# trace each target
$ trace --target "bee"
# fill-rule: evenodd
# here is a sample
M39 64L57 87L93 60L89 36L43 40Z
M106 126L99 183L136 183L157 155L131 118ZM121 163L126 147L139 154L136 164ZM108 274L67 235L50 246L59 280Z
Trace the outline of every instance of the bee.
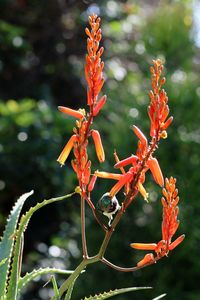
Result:
M116 197L111 198L108 192L107 192L99 199L96 206L97 210L107 217L108 217L109 220L108 225L111 226L111 221L113 220L113 216L117 211L121 209L121 206L120 206L118 201Z

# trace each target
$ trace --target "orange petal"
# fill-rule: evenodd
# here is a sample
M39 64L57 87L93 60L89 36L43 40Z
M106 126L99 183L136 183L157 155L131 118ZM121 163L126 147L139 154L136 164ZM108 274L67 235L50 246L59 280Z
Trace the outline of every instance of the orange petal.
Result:
M123 175L121 175L121 177L119 181L114 185L110 191L110 193L109 193L111 198L113 198L126 183L130 182L131 178L132 180L133 174L128 172L129 173L127 173Z
M90 193L93 189L97 179L97 176L95 175L94 174L88 186L88 190Z
M98 171L95 171L95 175L98 177L102 178L109 179L119 180L122 176L122 174L111 173Z
M171 116L171 117L167 119L167 120L162 127L162 130L165 130L169 127L173 120L173 116Z
M158 183L161 187L165 184L164 183L163 175L158 162L156 158L150 158L147 163L147 164L150 169L156 183Z
M130 246L135 249L142 250L155 250L157 246L157 244L155 243L131 243Z
M76 135L72 135L68 142L65 146L57 160L61 165L65 165L64 164L71 151L72 147L73 147L75 142L77 141L77 137Z
M148 253L150 254L146 254L142 260L137 263L137 267L142 267L149 264L154 263L155 261L154 257L152 253Z
M100 135L98 131L96 130L92 130L92 136L95 146L97 156L100 162L104 162L105 158L105 156L103 147Z
M105 103L107 98L105 94L98 102L94 108L93 111L93 116L96 116L102 108L103 107Z
M60 111L68 115L72 116L76 118L82 119L84 116L84 115L82 111L74 110L67 107L62 106L58 106L59 111Z
M147 143L148 145L147 139L140 129L136 126L133 126L133 130L134 132L137 136L141 142L144 147L147 148Z
M184 240L185 236L184 233L183 235L179 236L176 240L169 245L169 250L172 250L176 247Z
M92 94L91 91L91 90L88 86L87 93L87 103L90 107L93 103ZM88 74L86 71L86 76L87 78ZM88 80L89 82L89 79Z
M133 164L135 164L137 162L138 158L137 156L133 155L131 155L131 156L125 159L118 162L114 165L114 168L120 168L128 165L132 163Z

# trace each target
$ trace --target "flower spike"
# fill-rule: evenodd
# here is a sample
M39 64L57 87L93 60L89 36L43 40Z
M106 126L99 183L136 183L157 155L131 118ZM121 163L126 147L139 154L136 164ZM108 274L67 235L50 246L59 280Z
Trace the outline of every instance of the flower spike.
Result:
M177 220L178 210L177 204L179 203L178 191L175 186L176 181L177 180L171 177L169 180L166 177L165 184L166 188L163 188L163 196L161 200L163 207L162 235L162 240L157 243L158 244L152 243L133 243L129 245L133 248L140 250L154 250L156 254L154 261L156 261L164 256L168 255L169 251L173 250L176 247L184 240L185 236L184 234L178 237L175 241L171 242L173 236L177 230L179 225L179 221ZM147 264L151 261L152 255L150 252L150 256L145 256L143 260L139 264L141 267ZM150 261L149 260L150 257Z
M162 72L164 67L163 66L161 62L161 60L157 59L158 60L153 60L153 65L150 69L150 70L152 74L152 89L149 93L150 100L151 100L150 104L148 108L148 112L150 120L151 126L150 132L150 136L157 139L158 141L160 138L164 138L168 137L166 132L163 133L168 127L171 123L173 119L173 118L170 117L166 122L166 118L168 117L169 112L169 108L167 104L168 100L167 94L166 93L164 89L161 90L162 85L165 83L166 79L161 77Z

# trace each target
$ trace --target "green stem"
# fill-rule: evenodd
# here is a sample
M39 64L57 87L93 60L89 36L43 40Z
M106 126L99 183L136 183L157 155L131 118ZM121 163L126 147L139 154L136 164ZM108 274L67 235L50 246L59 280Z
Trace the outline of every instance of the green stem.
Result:
M85 223L85 199L82 195L81 197L81 230L82 240L83 254L83 258L86 259L88 258L87 244L86 240Z
M74 271L67 280L65 280L63 284L61 286L59 290L59 296L61 297L65 292L73 283L74 281L80 274L85 268L88 265L96 262L100 260L98 256L95 256L90 258L84 259L83 260ZM54 298L53 296L52 300L56 300L55 296Z

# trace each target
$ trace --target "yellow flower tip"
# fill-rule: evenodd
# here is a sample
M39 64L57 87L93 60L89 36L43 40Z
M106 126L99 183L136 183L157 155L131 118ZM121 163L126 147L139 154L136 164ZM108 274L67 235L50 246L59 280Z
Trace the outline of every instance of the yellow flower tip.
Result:
M144 199L144 200L148 202L149 193L147 193L144 187L140 181L137 183L137 186L140 193Z
M81 190L80 186L77 186L75 189L75 193L82 195L81 194Z
M57 160L62 166L66 163L65 162L69 155L73 147L75 142L77 141L77 137L76 135L72 135L71 137L65 146Z
M99 132L96 130L92 130L92 136L95 146L96 153L98 158L100 162L104 162L105 160L105 155L101 139Z
M165 139L166 139L168 135L167 134L166 130L163 130L160 135L160 138Z
M74 117L80 119L82 119L85 115L85 110L83 109L76 110L66 107L62 106L58 106L58 110L61 112Z
M157 244L155 243L131 243L130 246L135 249L140 250L155 250L157 246Z
M84 108L82 110L81 108L77 111L80 112L84 117L86 114L86 112Z
M146 254L142 260L137 263L137 267L142 267L146 265L151 264L156 262L154 257L152 253L147 253L149 254Z

